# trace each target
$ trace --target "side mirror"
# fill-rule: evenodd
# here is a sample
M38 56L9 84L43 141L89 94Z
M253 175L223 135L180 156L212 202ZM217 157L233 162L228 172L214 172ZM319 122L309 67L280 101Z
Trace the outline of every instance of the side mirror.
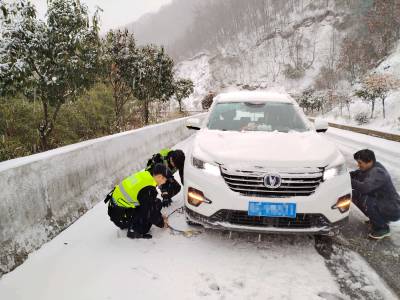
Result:
M326 120L317 118L318 119L315 119L314 125L317 132L326 132L328 129L329 125L327 121Z
M191 118L186 121L186 127L189 129L196 130L200 130L200 119L196 118Z

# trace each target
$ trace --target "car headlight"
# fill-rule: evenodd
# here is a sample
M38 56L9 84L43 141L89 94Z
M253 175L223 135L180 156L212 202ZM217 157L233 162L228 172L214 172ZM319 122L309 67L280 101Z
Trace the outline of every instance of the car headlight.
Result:
M220 169L218 165L203 161L203 160L193 157L192 158L192 165L197 168L200 169L204 170L206 172L216 176L220 175Z
M324 181L327 180L331 179L336 176L341 175L347 172L347 168L345 164L345 163L338 165L325 169L323 179Z

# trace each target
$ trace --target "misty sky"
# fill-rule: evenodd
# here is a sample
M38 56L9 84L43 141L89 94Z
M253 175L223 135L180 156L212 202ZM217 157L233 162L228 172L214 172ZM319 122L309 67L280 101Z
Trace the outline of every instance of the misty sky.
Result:
M102 7L103 11L101 15L101 31L103 32L111 28L115 28L126 24L136 20L145 13L157 11L162 5L172 2L170 0L81 0L81 3L85 3L89 8L91 15L94 11L96 6ZM47 0L31 0L35 5L39 13L39 17L44 17L47 6Z

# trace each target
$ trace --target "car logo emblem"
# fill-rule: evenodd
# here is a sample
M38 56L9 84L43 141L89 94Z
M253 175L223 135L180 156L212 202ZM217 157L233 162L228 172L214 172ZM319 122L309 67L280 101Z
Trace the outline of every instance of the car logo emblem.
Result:
M282 179L281 181L281 176L276 174L267 174L264 178L264 185L268 188L275 189L280 187L281 185Z

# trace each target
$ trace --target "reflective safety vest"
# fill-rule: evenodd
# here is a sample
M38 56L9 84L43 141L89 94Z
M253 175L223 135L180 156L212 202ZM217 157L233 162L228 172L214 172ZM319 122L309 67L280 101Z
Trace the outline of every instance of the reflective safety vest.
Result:
M168 154L173 150L166 148L164 149L162 149L159 153L162 157L165 162L166 162Z
M149 171L142 171L134 174L122 180L122 182L116 186L113 192L112 197L115 204L121 207L128 208L134 208L140 205L140 204L137 198L138 194L143 187L151 186L156 187L157 185L156 181L153 178Z

